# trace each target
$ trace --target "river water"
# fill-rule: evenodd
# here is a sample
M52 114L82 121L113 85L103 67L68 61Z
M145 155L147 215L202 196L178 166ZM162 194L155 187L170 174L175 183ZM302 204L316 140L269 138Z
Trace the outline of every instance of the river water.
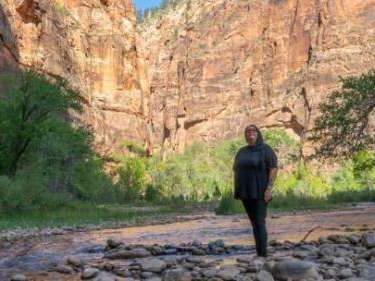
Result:
M61 262L68 256L76 255L89 263L100 260L103 254L103 248L108 238L116 238L127 244L176 244L198 240L204 244L217 239L222 239L227 244L254 245L251 227L248 218L244 215L218 216L212 213L206 213L196 217L192 215L184 221L166 224L159 224L80 232L76 232L60 235L43 236L20 240L15 243L0 242L0 280L8 280L9 275L15 273L22 273L34 280L80 280L78 274L77 277L60 275L47 270ZM313 228L317 228L308 236L307 240L312 240L331 234L347 234L353 230L366 229L375 229L375 204L363 204L356 207L325 211L315 211L306 213L279 215L268 215L267 224L269 240L276 239L280 241L287 240L295 242L301 240Z

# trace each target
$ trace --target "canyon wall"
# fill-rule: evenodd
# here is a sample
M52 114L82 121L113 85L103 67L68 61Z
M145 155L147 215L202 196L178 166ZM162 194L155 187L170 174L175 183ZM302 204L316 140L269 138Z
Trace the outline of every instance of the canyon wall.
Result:
M185 0L161 12L161 16L146 18L139 30L146 43L146 59L149 65L151 96L150 106L154 142L163 146L165 151L182 151L185 146L195 141L213 142L235 136L242 136L244 127L251 122L263 128L284 127L303 141L314 120L319 114L318 105L326 95L340 86L339 76L357 75L375 67L375 0L222 0ZM312 151L306 142L305 152Z
M147 132L148 114L148 101L149 89L146 69L142 60L142 44L136 30L136 20L132 0L70 0L66 1L58 0L2 0L0 4L0 67L3 71L14 67L33 69L43 72L53 77L62 77L68 80L73 87L79 90L81 96L85 106L84 113L78 117L78 122L82 121L91 127L95 133L95 145L98 151L104 153L117 149L120 143L125 139L146 143L148 138Z
M183 151L186 146L196 141L214 143L222 139L243 135L243 128L251 122L263 128L284 127L303 142L319 113L318 106L325 96L340 87L339 78L364 73L375 66L375 0L180 0L137 26L132 0L16 0L1 0L0 5L0 66L1 70L16 68L33 68L54 77L63 77L79 90L85 105L85 112L78 118L94 130L96 147L99 152L105 153L118 149L122 140L130 140L143 144L147 148L161 148L163 154ZM309 151L309 144L305 144L305 150Z

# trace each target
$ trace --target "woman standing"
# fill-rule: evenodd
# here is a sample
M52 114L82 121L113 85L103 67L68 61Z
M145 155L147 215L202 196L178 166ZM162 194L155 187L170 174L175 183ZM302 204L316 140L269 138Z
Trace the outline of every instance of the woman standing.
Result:
M235 189L233 198L241 200L243 204L253 228L253 232L255 240L257 257L267 257L267 235L266 224L267 206L272 198L272 192L273 186L277 173L277 156L271 147L267 144L263 142L263 138L259 129L254 125L250 125L245 128L245 137L247 144L239 149L237 153L233 164Z

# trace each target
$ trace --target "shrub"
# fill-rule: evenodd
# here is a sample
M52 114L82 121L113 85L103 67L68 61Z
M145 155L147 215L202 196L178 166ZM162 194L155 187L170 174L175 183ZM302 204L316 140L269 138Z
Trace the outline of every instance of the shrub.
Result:
M5 97L0 100L0 173L2 177L1 188L2 192L1 208L9 210L36 206L40 208L57 207L78 199L95 201L96 202L114 198L114 191L110 180L103 171L103 165L91 148L93 138L91 132L83 127L73 127L69 117L68 110L81 112L82 108L77 93L68 87L66 81L62 80L51 81L40 74L32 72L25 72L18 76L9 76L4 80L5 90Z
M121 201L129 202L131 201L138 200L144 195L144 191L146 182L145 177L145 164L142 158L132 157L123 157L121 165L118 171L119 179L116 185L120 193Z

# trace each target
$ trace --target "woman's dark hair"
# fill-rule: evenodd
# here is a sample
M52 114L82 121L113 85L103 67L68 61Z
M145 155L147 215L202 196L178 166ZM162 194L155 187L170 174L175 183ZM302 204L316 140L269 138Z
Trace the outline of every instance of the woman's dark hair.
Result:
M264 142L263 137L261 132L256 125L252 124L251 124L247 126L246 127L244 131L245 140L247 140L246 134L249 129L254 129L256 130L258 135L257 138L256 144L259 144Z

